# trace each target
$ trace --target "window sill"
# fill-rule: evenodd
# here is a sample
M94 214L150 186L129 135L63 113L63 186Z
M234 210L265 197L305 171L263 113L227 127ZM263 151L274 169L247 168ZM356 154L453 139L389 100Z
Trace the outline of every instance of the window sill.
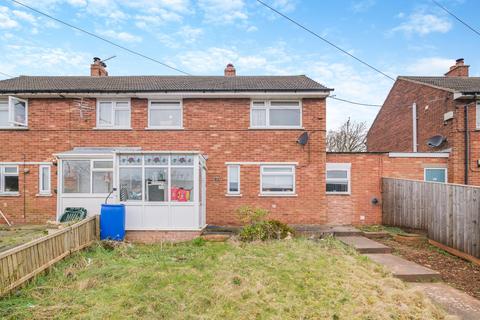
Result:
M177 130L184 130L184 127L146 127L145 130L151 130L156 131L154 130L160 131Z
M93 130L108 130L106 131L113 130L132 130L132 128L130 127L94 127Z
M54 194L48 193L48 194L46 193L44 194L36 194L36 197L52 197L53 195Z
M0 127L0 130L11 130L16 131L14 130L25 131L30 129L27 127Z
M303 127L250 127L247 129L252 130L305 130L305 128Z
M0 193L0 197L19 197L20 195L20 193Z
M227 194L229 193L225 194L226 197L242 197L242 194Z
M326 192L327 197L328 196L333 196L331 195L336 196L334 195L343 196L349 196L352 194L349 192Z
M259 197L298 197L298 194L258 194Z

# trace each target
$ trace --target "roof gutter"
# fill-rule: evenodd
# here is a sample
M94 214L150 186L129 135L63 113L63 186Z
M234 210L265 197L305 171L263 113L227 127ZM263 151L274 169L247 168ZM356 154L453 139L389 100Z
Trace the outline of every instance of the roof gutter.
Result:
M60 97L64 98L93 97L91 98L100 97L151 98L168 98L172 99L191 98L273 98L300 98L325 98L330 95L330 91L325 91L243 91L221 92L179 92L169 91L161 92L157 91L147 92L59 92L16 92L0 93L0 97L4 96L15 95L27 98L45 98L52 97L56 98Z

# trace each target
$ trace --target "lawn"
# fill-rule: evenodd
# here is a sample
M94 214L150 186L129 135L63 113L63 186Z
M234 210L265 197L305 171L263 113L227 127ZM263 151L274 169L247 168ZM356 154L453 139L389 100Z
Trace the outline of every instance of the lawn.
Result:
M6 226L0 226L0 252L5 251L9 249L43 236L47 234L46 226L42 225L33 225L29 226L14 226L10 227Z
M11 296L0 300L0 319L38 319L47 318L70 319L127 319L132 318L155 319L443 319L444 313L429 302L420 292L407 288L405 284L387 274L384 270L331 238L318 241L299 239L245 244L232 241L224 243L206 243L198 241L174 245L123 245L113 248L99 244L56 265L49 274L38 278L35 282Z

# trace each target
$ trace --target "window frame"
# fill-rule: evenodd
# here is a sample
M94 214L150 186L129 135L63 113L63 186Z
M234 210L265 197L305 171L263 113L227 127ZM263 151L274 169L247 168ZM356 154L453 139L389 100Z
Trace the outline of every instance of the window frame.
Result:
M351 182L351 163L327 163L326 165L325 176L325 188L326 194L331 195L351 195L351 191L352 187ZM343 182L346 180L343 178L333 178L328 179L328 171L331 171L346 171L347 173L347 185L348 191L327 191L326 188L329 182L329 181L336 182Z
M280 165L282 164L270 165L266 164L264 165L260 165L260 196L289 196L296 195L296 166L290 164ZM292 191L263 191L263 175L285 175L292 176L293 180L293 186ZM279 168L287 168L285 167L292 168L291 172L285 173L287 172L278 172L274 173L270 172L265 173L264 170L266 168L272 169Z
M51 195L51 165L39 165L39 195ZM43 170L46 169L47 169L48 173L48 189L43 190L43 181L44 183L43 176Z
M131 99L97 99L96 104L96 129L118 130L122 130L131 129ZM111 121L109 125L104 124L100 124L100 103L111 103ZM127 126L115 125L116 111L118 110L127 110L129 114L128 121L129 122ZM118 107L116 103L127 103L127 107Z
M240 165L227 165L227 195L237 195L237 196L241 194L241 186L240 175L241 177L240 170ZM237 168L238 190L239 191L231 191L230 188L230 173L232 168Z
M250 129L303 129L303 107L302 100L287 100L251 100L250 107ZM276 109L299 110L300 114L299 118L300 122L298 125L283 125L279 126L270 124L270 113L272 109ZM253 110L265 110L265 119L266 123L262 126L253 126ZM298 103L298 106L272 106L271 103L273 102L287 102ZM254 106L254 104L260 102L265 104L262 106Z
M62 195L75 196L73 197L84 196L95 197L99 196L104 196L109 194L109 192L105 193L93 193L93 172L112 172L112 188L114 188L115 182L115 172L114 168L115 164L112 159L100 158L91 159L93 158L86 159L84 158L72 158L70 159L66 159L62 160L61 177L60 184ZM89 192L65 192L64 180L65 178L63 170L64 170L65 163L71 161L89 161L89 177L90 181L89 186ZM112 162L112 168L94 168L94 162Z
M157 130L180 130L184 129L183 122L184 118L183 113L183 100L169 100L149 99L148 104L148 120L146 129ZM168 110L170 109L178 109L180 112L180 124L177 126L173 126L151 125L151 110ZM159 105L161 106L153 106L151 105L159 102L162 103L172 103L172 105L165 106ZM179 105L173 105L177 103Z
M424 177L423 181L428 182L444 183L448 183L448 168L444 167L425 167L424 170ZM433 181L427 181L426 178L427 174L427 170L443 170L445 174L445 181L441 182Z
M6 126L0 126L0 129L14 129L12 130L19 129L27 129L28 127L28 110L29 108L28 103L28 99L23 99L13 96L8 96L8 98L6 99L0 99L0 102L6 103L7 119L8 125ZM19 123L14 121L14 110L13 101L14 99L25 103L25 123Z
M0 168L0 196L4 196L19 195L20 193L19 172L19 166L17 165L9 165L5 164L7 165L1 165ZM8 176L16 176L18 180L19 190L11 192L5 191L5 177ZM7 173L5 172L5 168L14 168L16 169L16 173Z

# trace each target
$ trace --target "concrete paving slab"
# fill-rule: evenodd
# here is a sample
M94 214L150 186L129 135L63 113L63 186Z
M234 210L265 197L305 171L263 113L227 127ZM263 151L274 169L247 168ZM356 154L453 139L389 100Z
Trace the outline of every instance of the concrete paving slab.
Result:
M371 253L389 253L393 252L391 248L382 244L362 236L338 236L337 239L348 245L353 247L360 253L366 254Z
M422 266L413 262L409 261L397 256L390 254L366 254L367 257L380 264L384 265L387 269L391 271L394 276L405 281L411 282L422 281L435 281L441 279L440 274L438 272Z
M467 320L476 320L480 319L480 301L459 290L456 289L444 283L416 283L411 286L422 290L431 300L444 308L449 314L457 316L462 319Z

